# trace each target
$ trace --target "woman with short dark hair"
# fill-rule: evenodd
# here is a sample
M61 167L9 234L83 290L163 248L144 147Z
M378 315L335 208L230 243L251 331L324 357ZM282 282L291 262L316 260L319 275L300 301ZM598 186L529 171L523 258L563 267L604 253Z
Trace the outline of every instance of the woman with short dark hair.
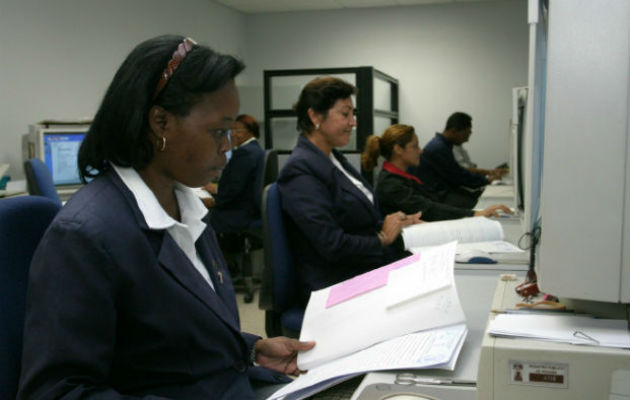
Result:
M356 91L353 85L337 78L326 77L313 80L304 87L295 108L298 120L297 127L301 133L289 159L280 173L278 183L283 208L288 216L288 233L301 285L300 292L301 300L306 303L311 291L325 287L386 264L405 255L401 246L391 246L397 239L403 227L419 221L419 215L410 215L400 212L390 214L383 220L378 210L378 204L370 185L336 148L344 146L349 142L352 130L356 124L352 96Z
M219 174L225 163L225 153L229 148L227 134L235 120L240 102L233 78L244 68L242 63L229 55L222 55L181 36L162 36L142 42L129 54L114 77L78 154L81 177L93 179L73 196L55 218L34 255L30 272L23 347L22 370L18 398L83 399L164 398L183 399L255 399L247 374L253 362L283 373L297 373L296 353L314 345L285 338L263 339L240 331L238 313L231 280L203 205L189 187L201 187Z

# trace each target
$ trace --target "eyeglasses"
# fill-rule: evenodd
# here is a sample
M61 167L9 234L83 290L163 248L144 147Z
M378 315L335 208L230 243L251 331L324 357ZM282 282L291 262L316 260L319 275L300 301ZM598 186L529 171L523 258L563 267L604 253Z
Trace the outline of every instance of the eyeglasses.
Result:
M155 100L160 93L164 88L170 78L171 78L175 71L186 56L193 48L198 43L191 38L187 37L178 45L177 49L173 53L173 54L162 74L153 95L153 100Z
M222 140L223 138L227 136L229 138L234 130L230 129L214 129L212 132L213 136L218 140Z

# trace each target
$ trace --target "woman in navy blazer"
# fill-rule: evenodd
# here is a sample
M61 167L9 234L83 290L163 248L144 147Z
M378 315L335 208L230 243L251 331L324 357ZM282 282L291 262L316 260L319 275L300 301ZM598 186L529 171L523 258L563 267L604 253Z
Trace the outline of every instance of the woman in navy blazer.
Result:
M72 197L49 227L36 252L30 270L19 399L255 399L248 375L253 361L272 370L288 373L298 373L295 358L298 350L310 349L314 345L286 338L263 339L241 331L231 279L206 216L207 210L189 188L202 186L218 175L226 161L227 133L237 114L239 102L233 79L243 68L242 62L179 36L161 36L141 43L128 56L113 79L79 152L79 168L82 178L95 178Z
M398 237L403 227L419 221L419 214L409 215L399 212L388 215L383 221L379 213L376 199L370 185L335 148L345 146L349 142L352 130L356 123L351 95L356 91L353 85L337 78L327 77L313 80L305 86L295 107L298 119L298 130L302 131L297 144L279 176L278 183L283 209L289 218L287 228L301 286L301 301L306 302L312 290L317 290L386 264L405 255L401 247L392 246Z

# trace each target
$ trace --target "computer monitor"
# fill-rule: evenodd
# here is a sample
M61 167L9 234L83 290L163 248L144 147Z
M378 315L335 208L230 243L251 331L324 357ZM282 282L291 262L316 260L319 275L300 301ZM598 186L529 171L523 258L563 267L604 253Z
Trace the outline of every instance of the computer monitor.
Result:
M81 183L78 170L78 154L79 148L85 136L85 132L46 132L42 137L43 141L44 157L45 162L52 174L55 185L75 185Z
M525 115L528 91L526 87L518 87L512 89L512 111L510 139L510 174L512 179L514 190L514 207L518 212L522 216L525 210L524 193L525 158L524 150L525 136L524 138Z
M516 202L517 207L522 213L522 233L529 235L530 240L521 242L531 248L530 261L533 267L535 261L536 239L541 223L541 202L543 171L544 135L545 115L546 73L547 23L530 23L528 79L528 87L513 89L513 122L518 124L514 137L513 156L516 160L514 173ZM546 18L543 12L541 16Z
M78 165L78 154L80 146L90 126L83 125L79 126L70 126L48 127L44 125L35 125L30 127L29 142L30 149L27 153L28 158L36 157L42 160L47 166L51 173L55 185L60 187L64 186L79 185L82 183L79 176Z
M608 309L615 303L630 305L630 161L630 9L630 1L601 0L595 3L587 0L554 0L549 3L548 32L544 57L546 68L546 90L540 106L544 122L544 170L541 192L541 239L536 270L541 290L560 297L603 303Z

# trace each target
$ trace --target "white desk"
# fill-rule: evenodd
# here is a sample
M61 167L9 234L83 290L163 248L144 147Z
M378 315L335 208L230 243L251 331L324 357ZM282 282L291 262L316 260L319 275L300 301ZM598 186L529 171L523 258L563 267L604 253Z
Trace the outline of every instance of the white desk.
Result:
M27 189L25 180L18 180L14 181L8 181L5 189L0 190L0 198L5 198L19 196L27 195Z
M522 282L525 272L513 270L514 265L503 265L508 270L502 270L500 264L495 264L493 269L474 269L469 265L469 269L456 269L455 278L461 304L466 315L469 332L460 354L455 371L448 371L431 369L411 371L417 374L428 377L446 377L476 381L482 341L495 290L497 279L503 272L516 273ZM476 395L476 386L426 385L418 385L417 388L424 389L424 393L449 399L475 400ZM381 384L384 391L400 386L394 384L396 372L374 372L367 374L351 398L353 400L357 400L364 388L372 384Z
M494 337L484 332L481 351L480 366L477 385L477 397L482 400L532 400L604 399L619 400L630 398L630 350L592 346L582 346L519 338L510 338ZM492 309L501 312L513 308L521 299L515 292L514 288L518 282L504 282L498 281L496 289ZM610 314L601 316L608 318L626 318L623 307L612 304L599 303ZM516 372L511 366L516 362L523 370L536 371L537 379L532 381L516 378ZM582 311L578 304L572 304L569 300L561 299L570 309ZM496 313L489 313L489 319L495 318Z
M474 209L483 209L491 205L498 204L502 204L512 208L515 207L515 196L514 187L511 185L488 185L480 197Z
M29 194L24 190L9 190L3 189L1 190L0 191L0 198L6 198L19 196L23 196Z
M529 264L529 251L527 250L521 253L514 253L492 254L492 258L498 261L499 264L475 264L455 263L455 269L477 269L500 270L507 270L526 271ZM500 222L504 232L504 240L518 246L523 234L522 229L521 220L516 218L491 218ZM527 245L529 240L523 240L523 245ZM512 266L501 265L503 264L512 264Z
M514 185L493 185L491 184L486 186L486 187L480 198L480 199L489 198L514 198Z

